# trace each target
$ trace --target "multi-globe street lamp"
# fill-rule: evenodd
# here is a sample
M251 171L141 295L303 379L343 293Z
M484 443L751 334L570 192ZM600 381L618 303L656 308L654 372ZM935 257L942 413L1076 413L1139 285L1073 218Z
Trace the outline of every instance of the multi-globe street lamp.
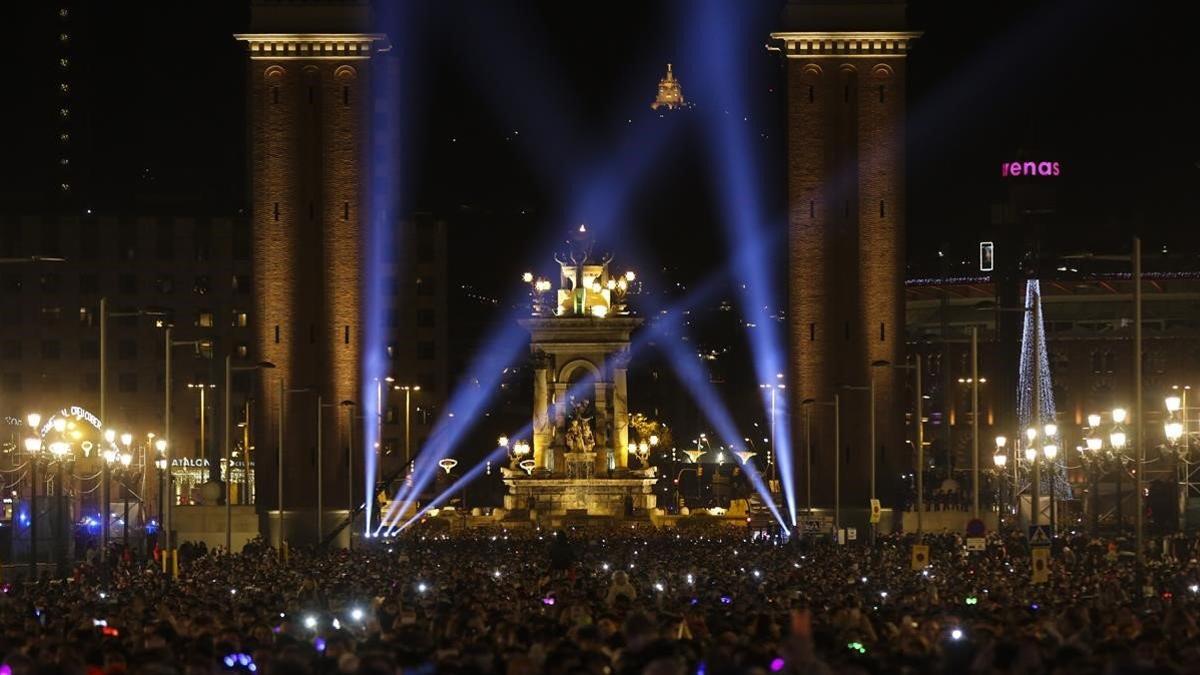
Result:
M1187 531L1187 506L1194 493L1200 492L1200 488L1197 484L1196 463L1191 456L1191 436L1194 432L1190 427L1188 397L1190 386L1173 385L1173 393L1166 397L1164 402L1168 413L1168 418L1164 424L1164 434L1169 444L1175 449L1178 492L1178 526L1180 531Z
M1122 487L1127 439L1123 425L1127 417L1126 409L1118 407L1109 412L1114 425L1110 428L1106 438L1102 427L1103 417L1098 413L1088 414L1085 441L1086 452L1080 456L1084 464L1088 469L1092 478L1092 530L1095 534L1099 528L1099 489L1101 476L1109 470L1115 470L1117 475L1116 488L1116 514L1119 529L1123 524Z
M996 450L992 457L997 486L996 493L998 526L1002 526L1004 512L1008 507L1008 502L1005 498L1004 493L1006 467L1008 462L1008 456L1006 452L1007 438L1001 434L995 438Z
M1025 458L1029 463L1032 477L1031 484L1031 524L1035 526L1040 525L1041 507L1040 497L1041 479L1041 464L1043 459L1053 465L1058 453L1058 448L1056 440L1058 433L1057 425L1053 423L1046 423L1040 431L1036 426L1029 426L1025 432L1028 441L1025 447ZM1050 489L1050 524L1052 533L1056 524L1054 502L1055 494L1053 474ZM1039 433L1043 444L1038 448Z

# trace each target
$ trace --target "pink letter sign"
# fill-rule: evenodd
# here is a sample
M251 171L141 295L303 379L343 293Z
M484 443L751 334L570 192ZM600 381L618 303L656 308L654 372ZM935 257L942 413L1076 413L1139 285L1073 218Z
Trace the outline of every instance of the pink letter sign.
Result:
M1015 161L1002 163L1002 177L1038 176L1054 176L1056 177L1060 175L1060 163L1044 161L1040 162L1024 161L1026 162Z

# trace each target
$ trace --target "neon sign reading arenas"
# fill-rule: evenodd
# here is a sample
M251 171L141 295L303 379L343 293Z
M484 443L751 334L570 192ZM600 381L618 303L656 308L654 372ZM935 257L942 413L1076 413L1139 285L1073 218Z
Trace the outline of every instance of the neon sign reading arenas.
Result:
M1023 162L1014 161L1002 163L1002 177L1038 176L1054 176L1056 177L1060 175L1060 162L1033 162L1029 161Z

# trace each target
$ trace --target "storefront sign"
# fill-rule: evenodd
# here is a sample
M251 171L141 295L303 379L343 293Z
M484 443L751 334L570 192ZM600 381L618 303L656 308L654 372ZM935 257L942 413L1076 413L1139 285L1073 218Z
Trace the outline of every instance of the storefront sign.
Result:
M1051 176L1056 177L1060 175L1060 163L1045 161L1038 162L1024 161L1014 161L1002 163L1002 177L1040 176Z

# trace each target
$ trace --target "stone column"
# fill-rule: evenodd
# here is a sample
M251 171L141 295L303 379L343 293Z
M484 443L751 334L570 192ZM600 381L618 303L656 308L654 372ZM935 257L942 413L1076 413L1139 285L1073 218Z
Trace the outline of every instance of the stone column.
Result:
M621 468L620 460L616 453L619 449L613 448L613 435L609 434L605 426L610 418L609 396L611 389L610 383L598 380L594 385L595 417L593 421L594 425L593 433L596 440L595 453L596 453L594 474L598 476L607 476L609 467L608 460L610 449L614 451L614 457L616 457L616 468Z
M624 353L613 355L612 364L612 394L613 400L612 411L614 432L612 441L615 445L616 461L618 469L628 468L629 417L627 391L627 376L628 356Z
M533 435L533 458L537 467L545 467L545 453L553 439L553 429L549 422L548 415L549 397L547 377L548 362L545 353L535 354L534 369L533 417L532 423Z
M560 430L565 428L566 418L565 404L567 399L568 387L567 383L558 380L554 384L554 391L553 410L554 420L551 432L551 439L550 444L553 444L555 437L555 430ZM556 466L555 470L561 472L565 471L565 466ZM553 453L553 449L548 445L547 450Z

